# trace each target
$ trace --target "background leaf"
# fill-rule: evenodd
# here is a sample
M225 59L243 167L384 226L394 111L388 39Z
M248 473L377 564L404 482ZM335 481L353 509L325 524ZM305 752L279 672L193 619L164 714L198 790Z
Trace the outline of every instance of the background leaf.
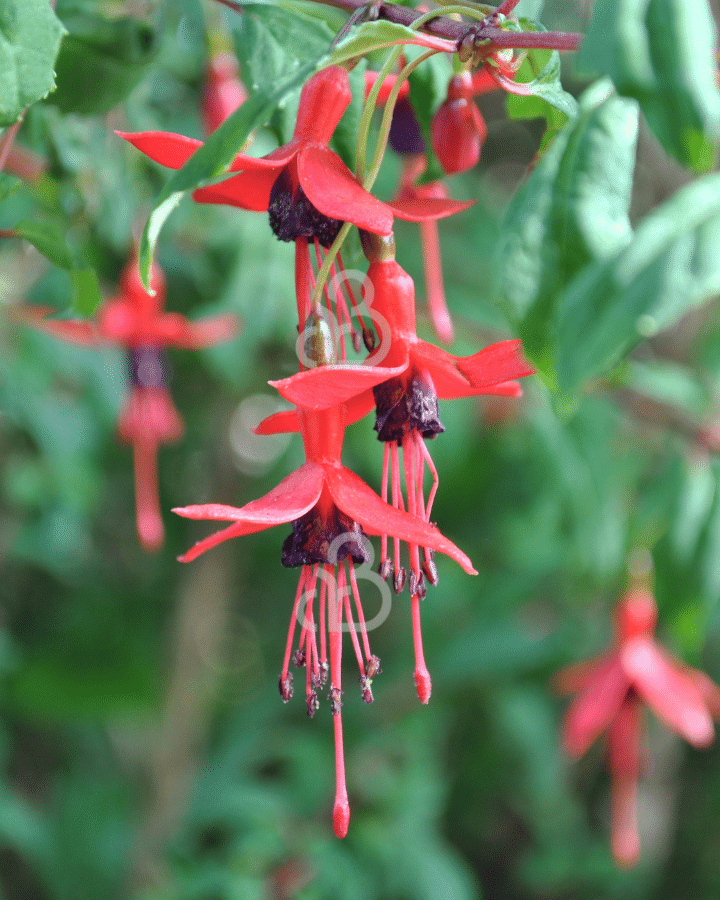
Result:
M54 62L65 30L48 3L43 0L4 0L0 6L0 127L10 125L16 121L27 106L46 96L55 87Z
M580 50L578 65L591 72L609 75L621 95L637 99L650 127L667 152L699 173L713 168L720 136L720 94L717 83L716 31L709 3L705 0L696 0L690 8L684 0L608 0L594 4L592 19Z
M630 239L629 209L635 153L637 110L635 104L611 94L606 83L589 90L582 99L578 116L561 131L545 155L511 202L504 217L497 250L500 295L512 321L517 324L526 352L546 377L554 379L555 340L554 319L559 297L566 284L590 262L611 256Z
M558 313L558 379L563 388L574 391L583 380L605 372L630 348L640 341L675 322L684 314L720 290L720 259L716 251L720 237L720 175L710 175L686 186L644 219L626 248L609 259L593 263L567 286L559 300Z
M64 21L68 31L57 59L56 67L57 89L51 100L64 112L75 112L85 114L107 112L124 99L148 71L158 49L155 33L149 25L131 18L107 19L95 12L67 17Z

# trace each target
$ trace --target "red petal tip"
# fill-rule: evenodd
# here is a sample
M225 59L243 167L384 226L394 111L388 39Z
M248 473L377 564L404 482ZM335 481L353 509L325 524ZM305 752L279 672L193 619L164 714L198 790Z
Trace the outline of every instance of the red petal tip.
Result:
M350 809L347 797L336 798L333 810L333 829L336 837L341 839L347 835L350 817Z

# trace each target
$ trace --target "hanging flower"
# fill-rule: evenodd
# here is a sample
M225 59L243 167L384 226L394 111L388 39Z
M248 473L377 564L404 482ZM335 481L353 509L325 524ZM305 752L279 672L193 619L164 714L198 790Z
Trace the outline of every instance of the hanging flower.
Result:
M322 262L321 248L329 249L345 221L374 234L384 235L391 231L394 215L414 222L445 217L468 207L470 203L437 198L417 202L383 203L366 191L336 153L328 145L335 129L352 98L347 70L333 65L315 75L303 86L292 140L264 157L236 156L229 169L239 173L219 184L196 190L192 195L197 202L228 204L248 210L268 212L271 229L280 240L296 242L296 290L300 329L309 310L308 298L314 286L314 274L309 247L314 247L317 268ZM201 145L200 141L172 133L147 132L121 135L153 160L174 169L180 168ZM339 320L351 320L342 294L334 317ZM342 271L342 259L339 255L338 264Z
M372 313L381 340L364 365L331 365L306 370L280 381L270 382L284 397L301 409L319 410L343 403L349 421L355 421L375 407L377 437L385 443L382 495L398 510L406 509L413 515L429 523L439 477L424 441L445 430L439 418L438 398L455 398L486 394L518 396L522 390L514 379L534 372L522 357L519 341L503 341L467 358L456 357L416 337L413 281L394 260L394 246L390 240L365 238L365 249L372 260L366 277ZM410 574L400 563L400 542L404 540L399 533L388 530L383 532L380 571L386 580L393 576L394 588L399 594L407 583L410 590L416 658L415 680L421 702L427 702L432 688L422 649L419 601L426 595L425 579L435 585L438 579L430 545L409 540ZM258 427L259 433L299 429L299 415L292 412L273 415ZM426 501L423 488L425 465L433 476L433 485ZM389 559L387 550L389 536L394 540L394 562ZM400 468L399 449L402 449L403 472ZM400 486L404 475L405 500Z
M125 347L129 388L118 422L118 435L121 440L132 445L134 458L137 532L144 548L153 551L159 549L165 538L160 510L157 477L157 453L159 445L179 440L185 427L168 391L168 373L164 350L168 346L190 349L198 348L229 339L237 331L237 320L232 316L217 316L194 324L180 314L164 312L165 278L156 264L151 272L151 295L142 285L136 261L131 260L120 277L118 294L105 302L98 311L95 321L62 321L46 317L54 311L46 307L26 307L21 310L21 320L62 339L88 346L97 346L103 343L117 344Z
M577 758L583 755L604 730L608 733L609 764L612 775L612 851L618 863L627 867L635 864L641 852L637 820L637 785L643 766L641 747L643 703L650 707L661 721L695 747L707 747L714 738L713 717L720 718L720 689L703 673L684 666L656 642L653 636L657 619L657 607L653 597L646 589L629 589L619 602L615 618L616 638L613 647L599 658L563 669L556 677L555 684L560 692L578 694L566 713L562 731L563 746L570 755Z
M359 667L361 692L364 702L372 702L371 681L379 671L379 660L371 654L357 583L355 566L369 561L365 535L396 534L403 540L422 544L450 556L470 574L476 574L467 556L430 524L383 502L361 479L340 463L345 426L345 407L337 406L318 412L299 410L297 415L305 449L306 463L286 478L271 493L238 509L213 503L173 510L188 518L230 522L234 523L198 543L179 559L186 563L223 541L283 524L292 524L292 533L283 544L283 565L302 568L295 599L279 686L282 699L287 702L293 693L293 676L289 670L296 619L301 625L298 647L292 657L296 665L306 666L306 700L308 715L312 717L319 706L319 694L329 675L330 685L328 693L334 721L336 767L336 791L333 814L334 834L344 838L348 828L350 812L346 788L342 736L341 632L344 619L349 627ZM354 623L351 596L357 613L358 627Z

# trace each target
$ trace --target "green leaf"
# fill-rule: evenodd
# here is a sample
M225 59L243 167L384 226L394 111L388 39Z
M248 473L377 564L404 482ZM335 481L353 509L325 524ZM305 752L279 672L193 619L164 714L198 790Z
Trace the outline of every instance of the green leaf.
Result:
M46 222L23 220L17 224L13 230L16 234L29 242L56 266L69 272L71 284L71 309L77 314L86 317L92 315L101 302L100 288L95 271L85 265L80 257L69 248L64 237L58 233L56 226Z
M578 66L610 76L621 94L638 100L650 127L666 150L684 164L700 172L713 168L720 129L720 93L717 86L716 32L708 0L697 0L690 7L685 0L606 0L595 4L589 28L580 51Z
M363 22L351 28L347 35L333 46L328 57L324 62L325 65L340 65L349 60L362 57L377 50L400 44L410 44L417 43L420 36L419 32L406 26L381 20Z
M59 234L54 226L46 222L23 220L16 225L14 229L15 233L29 242L55 265L62 269L69 270L75 267L75 261L72 253L67 246L64 237Z
M206 184L215 183L231 176L218 177L230 164L252 130L266 122L271 113L290 92L302 84L317 67L313 61L297 68L274 89L259 89L230 116L222 124L193 155L184 166L171 177L160 195L144 229L140 246L140 269L145 286L149 289L149 275L155 248L162 227L170 214L177 206L185 192Z
M0 202L15 194L22 185L22 181L15 176L7 172L0 172Z
M84 317L89 317L94 313L102 301L97 275L93 269L87 268L75 268L70 273L72 293L71 308L77 314Z
M529 178L510 203L502 225L498 246L499 287L502 301L511 320L515 322L523 339L526 352L547 379L554 380L555 335L554 320L559 294L577 273L590 262L606 259L629 241L631 233L628 216L631 193L637 128L636 104L613 95L607 96L609 86L600 84L587 92L582 99L578 116L559 134Z
M60 43L65 30L46 0L3 0L0 4L0 127L8 126L17 121L27 106L46 96L55 86L54 65Z
M509 118L517 119L546 118L547 127L539 148L539 153L544 153L552 140L568 120L577 114L577 101L563 89L560 79L560 57L558 52L536 48L532 48L518 71L516 81L526 84L533 92L528 96L508 93L506 103Z
M107 112L123 100L144 76L157 51L157 43L154 31L146 24L131 18L109 20L97 14L82 14L65 19L69 32L64 41L57 59L57 90L52 100L62 111L89 114Z
M574 97L563 89L561 82L561 66L559 51L540 48L530 48L515 80L519 83L523 83L532 91L532 95L541 98L567 118L573 118L577 113L577 103ZM523 18L520 22L523 31L542 32L546 30L537 23Z
M562 387L574 391L583 380L606 372L624 353L641 340L674 323L686 312L720 290L720 175L714 174L687 185L643 220L630 244L609 260L593 263L568 285L559 301L558 338L558 377Z

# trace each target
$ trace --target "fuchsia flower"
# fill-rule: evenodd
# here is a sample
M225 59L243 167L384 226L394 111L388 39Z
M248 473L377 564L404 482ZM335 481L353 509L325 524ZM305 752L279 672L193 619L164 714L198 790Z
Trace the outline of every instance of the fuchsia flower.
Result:
M46 317L52 310L45 307L27 307L21 311L22 320L57 337L87 346L96 346L102 343L118 344L126 348L128 377L130 389L118 422L118 435L122 441L132 444L134 457L137 531L144 549L158 550L165 537L160 509L157 476L157 453L159 445L179 440L185 428L169 394L164 348L170 346L191 349L198 348L229 339L237 331L237 320L232 316L217 316L194 324L180 314L164 312L165 285L163 274L158 266L153 267L151 285L154 295L144 290L135 259L126 266L119 280L119 293L105 302L97 312L97 322L52 320Z
M220 542L283 524L292 524L292 532L283 545L282 565L302 568L294 604L279 686L282 698L286 703L293 693L293 677L289 669L296 618L301 624L299 643L293 658L295 665L306 667L306 699L308 715L313 717L319 705L318 694L330 675L329 699L334 721L336 763L336 792L333 814L334 834L343 838L348 830L350 811L345 782L341 712L341 628L349 626L360 673L361 692L364 702L372 702L371 679L380 671L378 658L371 654L357 583L355 565L369 560L364 534L375 535L391 532L406 541L419 543L450 556L470 574L476 574L467 556L430 524L383 502L362 480L340 463L345 426L345 410L339 405L320 412L297 411L307 462L266 496L239 509L216 504L192 506L173 511L188 518L229 521L234 524L194 545L180 560L186 563ZM315 627L315 599L318 595L319 628ZM354 625L351 594L357 611L358 627Z
M421 200L414 198L388 203L378 200L365 190L340 158L328 145L334 131L352 98L347 70L334 65L314 75L303 88L292 140L264 157L258 158L238 154L229 168L238 174L216 185L196 190L192 195L197 202L229 204L248 210L268 212L271 229L280 240L296 242L296 271L303 271L303 278L295 278L301 329L309 308L308 299L314 283L307 245L314 244L318 266L321 260L321 248L329 249L345 221L371 233L385 235L391 232L394 216L414 222L445 217L468 207L470 203L438 198ZM147 132L120 135L152 159L171 168L180 168L201 145L200 141L172 133ZM346 307L342 307L338 317L350 320Z
M608 732L609 763L612 776L612 850L618 864L632 866L639 858L640 844L637 821L637 785L643 766L641 749L642 703L647 704L665 724L695 747L707 747L714 738L713 717L720 718L720 689L703 673L683 665L656 642L653 635L657 619L657 607L653 596L645 589L630 589L621 599L615 616L616 640L610 651L593 660L568 667L556 675L556 687L562 692L578 694L566 713L562 731L563 747L573 757L581 757L604 730Z
M504 341L490 346L472 356L463 358L454 356L418 338L415 329L414 287L411 277L394 261L394 245L375 238L376 252L366 238L366 249L376 256L367 273L373 321L378 325L381 341L364 365L328 365L303 371L280 381L271 382L287 400L297 405L299 412L279 413L260 424L259 433L298 429L302 409L320 410L343 404L349 421L355 421L375 407L377 437L385 443L382 495L385 500L390 492L393 507L404 510L398 449L402 446L407 510L428 523L439 479L424 440L445 430L439 419L438 398L457 398L485 394L518 396L522 391L514 379L535 372L521 356L520 341ZM437 573L432 557L432 546L412 540L409 545L410 567L408 582L411 596L416 663L415 680L421 702L428 702L431 686L422 649L419 602L426 593L424 578L436 585ZM381 573L386 580L394 573L394 588L399 593L405 585L406 571L400 563L400 541L405 539L398 532L382 531ZM426 463L435 479L427 503L424 497L423 484ZM394 538L394 564L387 556L388 535ZM420 565L420 547L425 561Z

